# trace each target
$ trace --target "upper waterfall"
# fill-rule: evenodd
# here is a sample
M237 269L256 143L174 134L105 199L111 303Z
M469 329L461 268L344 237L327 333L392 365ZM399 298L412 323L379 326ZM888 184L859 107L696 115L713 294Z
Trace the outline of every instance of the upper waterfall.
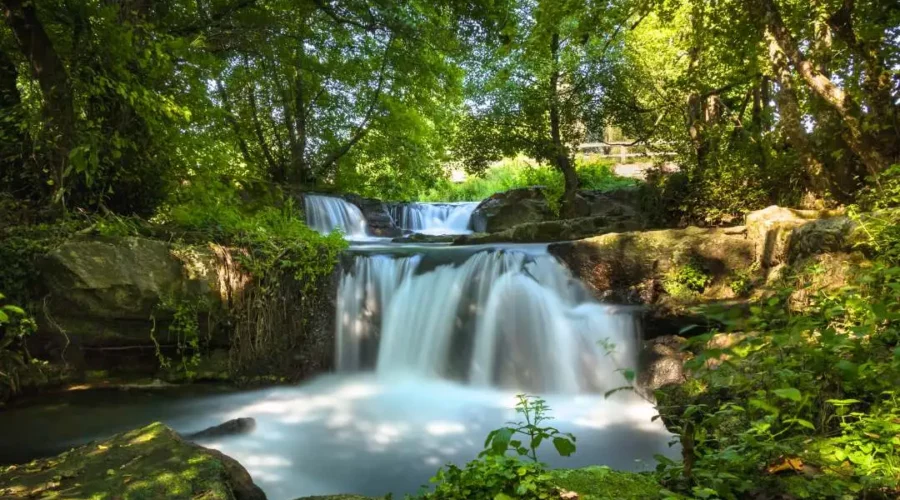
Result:
M303 198L307 225L320 233L327 234L339 228L350 238L362 238L367 236L367 222L360 209L355 205L341 198L321 195L306 194Z
M405 203L394 206L392 210L392 216L397 226L402 229L425 234L445 235L450 234L470 234L469 225L470 217L480 202L462 202L460 203Z
M418 376L462 380L477 385L505 387L532 391L577 393L604 391L620 386L625 381L617 371L635 366L638 331L632 315L595 302L563 266L543 250L484 250L466 254L454 249L439 249L427 254L402 257L366 254L355 255L340 284L337 307L337 369L347 371L374 368L379 374L412 373Z

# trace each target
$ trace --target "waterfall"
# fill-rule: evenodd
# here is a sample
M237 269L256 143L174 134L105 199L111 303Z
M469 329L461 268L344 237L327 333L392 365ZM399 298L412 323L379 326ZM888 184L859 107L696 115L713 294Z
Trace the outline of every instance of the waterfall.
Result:
M367 236L367 223L360 209L355 205L337 197L307 194L303 196L307 224L319 233L326 234L340 228L348 238L363 238Z
M359 253L344 271L337 301L337 365L340 372L374 368L379 375L412 374L419 377L461 380L474 385L493 386L533 391L574 393L606 391L624 384L624 378L617 371L636 366L638 331L631 313L595 302L563 266L545 251L493 250L483 251L440 249L428 254L402 257Z
M472 233L469 229L469 220L479 202L464 202L462 203L417 203L399 204L393 207L392 216L396 225L402 229L425 234L435 234L439 235L454 234L465 234Z

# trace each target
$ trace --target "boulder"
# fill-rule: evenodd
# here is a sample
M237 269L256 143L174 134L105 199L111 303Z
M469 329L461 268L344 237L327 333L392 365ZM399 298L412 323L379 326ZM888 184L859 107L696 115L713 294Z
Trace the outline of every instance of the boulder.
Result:
M348 194L341 197L360 208L367 222L369 233L374 236L391 237L398 237L402 236L402 230L396 226L390 212L390 208L388 204L377 199L367 198L352 194Z
M758 257L758 262L765 268L774 267L789 260L790 239L795 230L811 222L832 217L840 214L834 211L799 210L775 206L771 206L761 210L752 212L746 216L746 224L748 239L754 243L754 252Z
M236 418L215 426L210 427L204 430L186 435L185 438L193 440L200 440L217 438L227 436L251 433L256 427L256 421L252 418Z
M164 241L138 237L117 238L80 238L68 240L42 258L38 265L44 294L41 323L42 333L75 348L151 346L150 331L155 328L158 334L162 333L174 315L169 308L159 307L166 301L189 302L201 312L213 313L223 301L220 291L220 268L217 255L210 246L176 247ZM204 320L212 315L202 314Z
M643 394L650 395L655 391L667 385L683 383L686 379L684 363L689 357L688 353L684 351L683 347L687 341L682 337L675 335L665 335L645 341L643 348L639 356L639 372L636 385Z
M787 246L787 260L791 263L812 256L830 253L848 252L852 249L855 233L858 227L857 223L844 216L839 216L807 222L793 230Z
M148 498L226 500L265 500L265 494L252 480L248 472L235 460L215 450L210 450L183 440L171 429L160 423L155 423L146 427L119 434L105 440L84 445L51 458L36 460L27 464L0 468L0 497L31 498L118 498L127 499Z
M471 219L471 224L473 231L481 233L492 233L505 230L519 224L546 221L556 218L549 206L542 187L530 187L509 190L505 192L495 194L480 203L473 213Z
M654 304L661 298L660 284L669 270L689 262L698 263L713 279L702 296L709 300L732 298L734 294L727 286L728 277L733 271L750 268L755 259L753 243L739 230L732 228L699 229L693 228L639 232L613 233L576 241L551 244L548 250L563 262L589 289L599 300L624 304Z

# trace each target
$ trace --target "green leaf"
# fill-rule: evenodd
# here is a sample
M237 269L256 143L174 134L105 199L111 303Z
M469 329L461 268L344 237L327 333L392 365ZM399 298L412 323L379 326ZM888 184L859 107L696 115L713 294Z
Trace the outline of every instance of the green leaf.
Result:
M576 451L576 446L569 439L561 437L555 437L552 441L554 446L558 452L562 456L569 456Z
M777 389L773 390L773 393L781 398L786 399L797 402L801 401L802 397L801 393L798 389L790 387L792 388L787 388Z
M797 418L794 418L787 421L790 422L796 423L803 427L807 428L814 431L816 430L814 424L813 424L807 420Z

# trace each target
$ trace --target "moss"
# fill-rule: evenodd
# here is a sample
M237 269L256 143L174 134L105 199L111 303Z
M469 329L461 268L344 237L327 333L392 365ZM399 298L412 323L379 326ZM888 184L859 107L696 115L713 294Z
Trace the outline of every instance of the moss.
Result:
M557 487L578 493L578 498L582 500L632 499L639 500L661 498L660 492L662 488L652 474L640 473L633 473L616 471L604 466L592 466L579 469L558 469L551 472Z
M0 498L4 496L53 499L57 498L78 499L182 499L229 500L234 498L224 464L207 450L181 440L174 431L159 422L143 428L117 435L105 441L91 443L48 459L35 460L30 463L0 469Z

